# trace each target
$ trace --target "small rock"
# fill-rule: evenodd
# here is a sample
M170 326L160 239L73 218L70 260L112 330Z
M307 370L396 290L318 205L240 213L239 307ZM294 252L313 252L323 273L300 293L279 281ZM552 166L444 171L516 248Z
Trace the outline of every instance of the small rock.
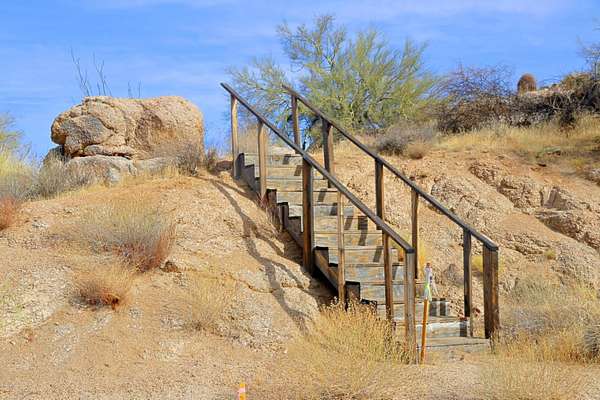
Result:
M181 272L181 270L177 264L172 260L168 260L159 268L164 272L170 273L177 272Z

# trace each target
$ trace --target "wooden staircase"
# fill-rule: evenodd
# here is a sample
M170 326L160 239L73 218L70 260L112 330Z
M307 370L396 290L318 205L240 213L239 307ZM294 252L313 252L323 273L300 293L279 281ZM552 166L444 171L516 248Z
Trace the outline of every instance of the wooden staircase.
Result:
M345 273L346 297L352 297L364 303L372 304L382 318L386 318L384 263L384 252L382 234L370 220L352 205L345 205L343 215L343 239L345 251ZM299 246L303 246L302 199L302 180L298 178L301 171L302 157L294 154L278 154L267 157L267 197L273 206L277 207L281 225L292 236ZM314 254L316 266L335 289L339 286L338 277L339 251L338 244L338 190L327 187L327 181L321 176L314 176ZM489 347L489 340L484 338L473 338L469 333L469 320L452 316L449 302L444 299L434 299L430 304L427 328L427 349L437 350L457 347L466 351L482 350ZM256 192L260 190L260 180L257 153L240 153L241 178ZM392 264L392 278L394 298L400 299L404 298L404 262L396 248L390 250L392 259L398 260ZM416 281L416 292L418 297L415 301L416 335L421 336L423 313L423 282ZM398 324L404 324L404 301L394 300L394 321Z
M282 225L302 248L304 268L312 274L322 273L335 289L341 302L353 298L372 305L379 315L392 321L396 327L403 326L405 345L416 356L422 332L424 283L419 278L418 254L420 225L418 207L421 200L462 228L463 233L464 300L463 317L452 315L447 299L434 299L430 304L426 329L427 347L436 350L460 349L470 351L489 347L489 339L497 336L499 329L498 284L498 246L459 218L390 164L347 132L291 88L283 87L290 93L294 141L257 111L229 86L221 84L231 94L231 131L234 177L243 180L257 193L259 200L273 210ZM376 210L369 208L335 177L333 129L374 159L375 175ZM384 171L391 173L410 188L411 228L411 243L406 242L384 219ZM472 238L482 243L483 265L484 309L485 338L474 338L471 315L472 305L472 272L471 268ZM324 167L300 147L298 103L303 104L322 121ZM239 153L237 133L237 108L239 103L258 119L258 153ZM267 129L273 132L287 147L283 149L268 145Z

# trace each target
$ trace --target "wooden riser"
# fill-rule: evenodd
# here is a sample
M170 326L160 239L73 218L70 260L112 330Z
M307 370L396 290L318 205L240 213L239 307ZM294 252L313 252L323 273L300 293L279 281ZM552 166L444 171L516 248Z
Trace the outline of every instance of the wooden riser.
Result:
M431 320L427 325L427 337L430 338L453 337L468 337L468 321L461 321L454 318L432 318ZM417 338L420 338L422 333L422 324L418 319L417 321L416 332Z
M383 246L346 246L345 251L345 261L346 265L356 265L372 263L381 263L383 266L384 258ZM336 248L330 248L328 252L329 258L329 262L333 264L338 264L338 252ZM390 251L390 255L392 262L396 262L398 259L398 251L393 248Z
M347 246L382 246L382 233L375 231L373 232L366 231L362 232L344 232L344 245ZM317 246L326 247L333 247L337 248L338 244L338 237L337 233L323 233L315 232L315 241Z
M292 178L279 179L275 178L267 178L267 188L271 190L294 190L294 191L302 189L302 179ZM323 180L319 180L315 179L313 182L313 190L325 189L328 188L327 181ZM257 178L253 187L258 188L259 183L259 179Z
M336 204L326 204L318 203L313 206L313 213L315 217L324 216L333 216L337 215L337 210L338 208ZM303 213L303 209L301 205L289 205L289 211L290 217L301 217ZM350 217L348 216L353 216L356 211L354 207L350 206L344 206L344 215Z
M430 301L429 316L432 317L450 317L450 306L448 301ZM404 304L394 304L394 316L397 321L403 321L404 317ZM415 310L417 321L422 321L424 308L424 302L417 302L415 306ZM377 303L377 313L382 317L386 317L386 308L384 303Z
M302 157L298 155L292 154L268 154L266 158L268 166L285 166L302 165ZM244 153L242 159L243 165L249 165L253 164L258 165L258 158L256 154L250 153Z
M277 203L287 203L291 205L302 205L302 201L303 195L302 191L283 191L279 190L277 193ZM333 203L337 202L337 191L334 189L322 189L320 190L314 190L314 194L313 198L315 203Z
M377 301L378 304L385 304L385 285L381 284L377 284L377 285L361 282L360 287L360 298L366 300L373 301ZM393 289L393 295L395 300L404 301L404 283L394 283L392 287ZM422 296L423 290L424 285L421 283L417 283L416 288L417 296Z
M438 352L442 351L447 352L470 353L491 351L490 339L465 337L428 337L426 343L426 352L431 351ZM417 344L419 350L421 345L420 339Z
M346 281L360 282L363 281L384 281L384 269L382 264L376 263L378 264L348 265L345 266L345 273ZM403 265L397 263L392 266L392 279L396 281L402 281L404 278L404 269Z

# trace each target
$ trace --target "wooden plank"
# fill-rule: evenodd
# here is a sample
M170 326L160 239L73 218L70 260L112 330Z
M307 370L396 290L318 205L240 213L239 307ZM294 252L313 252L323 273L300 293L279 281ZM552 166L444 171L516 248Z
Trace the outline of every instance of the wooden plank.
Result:
M383 164L376 160L375 161L375 183L376 205L376 211L378 216L384 221L384 178Z
M344 207L344 199L342 194L338 190L337 195L337 233L338 255L338 265L337 269L338 275L338 297L341 304L344 304L346 300L345 291L345 253L344 230L344 215L343 211Z
M416 360L416 350L417 346L416 341L415 301L416 284L415 281L414 273L416 262L414 253L406 253L406 267L404 270L405 274L404 279L405 283L404 294L404 323L405 327L406 349L411 360Z
M385 293L386 313L387 319L392 322L394 315L393 280L392 263L390 253L390 249L389 236L384 231L383 236L384 266Z
M238 131L238 114L237 110L238 102L236 98L232 95L231 96L230 112L231 118L231 135L232 157L232 175L234 179L239 179L240 175L239 150Z
M266 157L267 149L267 135L265 127L263 123L260 120L257 127L258 131L258 150L259 172L259 196L261 200L265 198L267 190L267 161Z
M470 323L469 330L470 336L473 336L472 300L472 294L472 252L471 250L472 240L470 232L465 228L463 231L463 256L464 278L464 313L465 317L469 318Z
M335 175L333 140L332 125L326 120L322 119L322 135L324 155L325 168L330 174Z
M412 246L414 250L415 261L415 265L414 278L418 280L420 264L419 263L419 224L418 213L419 195L416 190L412 189L411 192L411 210Z
M483 247L483 266L484 306L485 328L485 337L488 338L496 339L500 328L499 315L498 280L498 251L489 249L485 244Z
M314 274L313 242L314 244L313 237L314 232L313 225L313 175L312 166L305 160L303 160L302 180L303 202L302 201L303 207L303 263L304 267L310 274Z
M292 121L294 137L295 142L297 146L302 147L301 142L301 140L299 128L298 105L298 100L296 96L292 95L291 98L292 117Z

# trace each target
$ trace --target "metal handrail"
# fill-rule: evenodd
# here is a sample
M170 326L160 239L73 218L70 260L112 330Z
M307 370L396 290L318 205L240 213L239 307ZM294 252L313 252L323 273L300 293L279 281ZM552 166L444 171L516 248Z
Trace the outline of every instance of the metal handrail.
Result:
M326 121L345 137L370 156L379 163L384 166L428 202L436 209L462 228L467 231L485 245L489 250L498 251L498 245L463 221L455 214L449 210L433 197L425 191L414 182L403 174L386 160L370 149L352 135L345 130L331 118L318 109L313 105L304 97L289 86L283 85L283 88L303 103L308 108L319 117Z
M221 83L221 86L233 96L252 114L262 123L266 126L284 141L289 146L325 178L355 206L373 222L379 228L403 249L405 253L411 254L415 252L414 248L407 242L353 194L340 182L305 151L293 142L278 128L259 112L244 100L235 90L225 83Z

